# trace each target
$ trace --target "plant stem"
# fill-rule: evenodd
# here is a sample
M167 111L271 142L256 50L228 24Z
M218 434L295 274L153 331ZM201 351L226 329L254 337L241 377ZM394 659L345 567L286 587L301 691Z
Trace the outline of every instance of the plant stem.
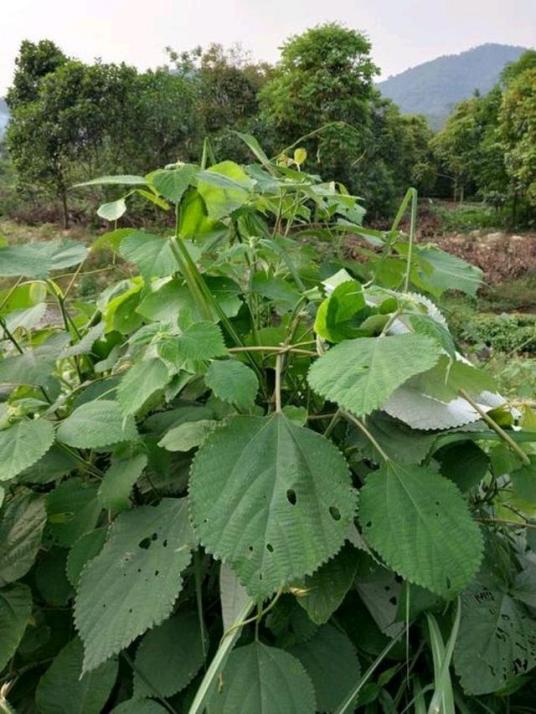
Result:
M282 409L281 402L281 374L283 363L283 355L280 351L276 356L275 375L275 388L274 392L275 398L275 409L276 413L281 413Z
M300 349L293 346L263 346L255 345L253 346L248 346L229 348L229 353L252 352L274 352L282 354L289 352L309 356L317 356L317 353L309 350Z
M526 453L521 449L505 430L504 430L474 401L464 389L460 389L459 393L477 412L491 429L496 432L501 439L519 456L525 465L530 465L530 460Z
M206 630L203 613L202 590L202 584L201 565L199 551L194 552L194 573L195 581L196 601L201 639L202 649L204 661L206 664L207 650L207 641Z
M362 421L348 412L342 412L342 415L348 420L354 424L357 428L361 430L364 435L368 438L371 443L386 462L390 462L392 460L390 458L382 448L374 437L370 432Z

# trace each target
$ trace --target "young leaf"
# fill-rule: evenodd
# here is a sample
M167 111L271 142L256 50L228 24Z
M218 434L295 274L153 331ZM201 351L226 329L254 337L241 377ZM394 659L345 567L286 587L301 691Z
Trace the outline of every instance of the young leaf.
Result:
M126 203L124 198L121 198L116 201L102 204L97 211L97 215L106 220L111 221L116 221L126 212L127 208Z
M383 406L395 389L415 374L428 370L437 362L440 352L438 344L428 337L410 334L371 338L360 338L343 341L331 349L314 363L309 371L308 380L314 391L345 409L359 416L365 415Z
M197 614L190 612L179 612L157 627L148 632L143 638L136 652L134 678L134 698L140 698L152 696L155 690L165 697L171 696L185 688L198 672L204 662L204 653ZM148 681L153 687L147 686Z
M0 432L0 480L8 480L13 478L23 471L36 463L50 448L54 441L54 429L51 422L41 418L40 419L19 421L13 426Z
M31 615L32 607L32 596L30 588L26 585L21 583L16 583L0 589L0 670L4 669L15 653L23 636Z
M147 284L153 278L166 277L176 272L178 267L169 240L143 231L139 230L129 233L121 242L119 251L121 256L129 262L135 263Z
M36 702L40 714L57 714L61 712L72 714L101 714L116 680L118 671L118 660L111 660L103 664L93 672L82 675L82 664L83 650L81 641L77 638L67 644L60 652L40 680L36 692Z
M232 652L223 671L222 686L213 688L209 701L210 714L266 714L315 714L315 696L312 683L298 659L283 650L256 642L239 648Z
M359 518L365 539L379 553L386 563L407 580L446 597L463 589L477 572L482 556L482 539L478 526L471 516L466 503L458 489L452 482L424 467L399 465L389 462L379 470L369 475L360 493Z
M353 645L347 635L330 625L324 625L314 634L312 638L293 647L289 650L302 664L313 683L316 696L316 711L321 712L332 712L355 683L360 678L360 664Z
M241 362L230 359L228 360L216 360L211 363L205 375L205 384L213 391L214 395L223 401L233 404L239 408L244 410L253 406L258 391L259 385L257 377L253 370Z
M80 478L72 478L63 482L47 495L46 502L48 521L48 529L54 540L63 547L70 547L85 533L92 530L96 525L102 506L97 499L97 486L83 482Z
M176 598L182 587L182 572L190 562L190 553L195 541L188 518L186 499L162 499L158 506L143 506L119 515L110 529L109 537L102 550L81 573L75 607L75 622L84 644L84 672L90 671L119 651L148 629L157 625L169 616Z
M145 454L139 454L130 458L114 460L106 472L98 490L98 499L103 508L119 511L127 509L130 505L130 496L133 486L140 477L147 465L148 459Z
M197 453L192 466L190 489L191 510L194 527L203 545L216 557L230 563L251 595L266 596L279 588L312 572L339 550L343 543L355 510L356 495L351 485L346 464L342 455L333 444L317 433L295 425L281 413L268 417L236 417L209 437Z
M137 438L136 426L132 417L124 417L117 402L103 399L98 399L84 404L75 409L60 425L57 434L58 440L70 446L77 448L99 448L113 445L123 441L127 441Z
M124 415L133 415L155 394L164 388L170 380L168 368L162 360L156 357L144 361L138 362L125 373L121 379L117 391L117 399Z
M30 492L20 492L12 499L4 504L0 516L0 587L5 584L22 578L30 569L34 562L41 543L43 531L46 521L45 498Z

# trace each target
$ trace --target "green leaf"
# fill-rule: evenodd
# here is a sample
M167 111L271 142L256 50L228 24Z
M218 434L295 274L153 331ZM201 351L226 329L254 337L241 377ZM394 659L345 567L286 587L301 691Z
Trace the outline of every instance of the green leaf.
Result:
M529 614L524 605L517 602L505 592L476 583L462 595L462 611L460 628L454 654L454 664L464 690L470 695L480 695L494 692L504 687L517 676L525 674L536 666L536 622Z
M305 578L304 582L300 584L296 599L312 621L317 624L327 623L333 613L338 609L355 578L357 567L357 552L353 546L345 545L341 552L322 566L312 575Z
M191 550L195 541L188 518L186 499L163 499L158 506L144 506L120 514L111 526L108 539L99 555L89 562L81 574L75 608L75 620L78 631L84 643L84 671L91 670L122 649L148 629L159 624L170 615L175 600L182 587L182 572L190 562Z
M97 499L97 487L87 483L78 478L72 478L61 483L46 496L46 504L48 520L48 529L55 542L64 547L70 547L86 532L93 530L97 522L102 506Z
M102 527L86 533L79 538L69 551L66 566L66 574L69 581L73 587L77 588L80 575L86 563L96 556L101 550L104 544L107 533L107 528Z
M347 340L336 345L314 363L309 371L308 380L313 390L343 408L359 416L365 415L383 406L395 389L411 377L434 366L440 355L438 343L427 337L413 334L402 334L393 336Z
M439 461L441 474L451 479L463 493L478 485L486 474L490 466L488 454L472 441L466 441L447 445L434 453L434 458Z
M157 690L163 697L169 697L185 688L199 671L204 661L203 645L200 633L199 620L196 613L180 612L151 631L144 636L136 652L134 678L134 698L150 697ZM152 687L147 686L146 681L150 682Z
M191 511L194 527L203 545L216 557L228 562L252 595L266 596L281 587L312 572L341 548L354 514L356 495L351 485L346 464L342 455L333 444L317 433L295 425L281 414L268 417L236 417L209 437L198 452L192 465L190 488Z
M45 279L51 271L64 269L80 263L87 257L87 248L79 242L58 239L39 243L26 243L15 246L0 247L0 277L14 277L23 276L28 278Z
M34 572L34 581L40 596L45 603L50 606L59 608L66 607L74 593L66 574L67 549L58 547L52 547L40 556L37 562Z
M32 609L32 596L30 588L26 585L21 583L17 583L0 589L0 671L4 669L15 653L23 636L30 618Z
M220 591L220 598L224 633L237 622L238 615L251 600L247 592L243 587L233 570L223 562L220 568L220 577L219 581Z
M527 503L536 505L536 456L530 456L530 465L526 465L511 472L510 476L515 496L527 502Z
M127 261L135 264L146 282L150 282L152 278L166 277L177 271L178 267L168 239L142 231L133 231L123 238L119 250L120 255Z
M429 453L437 438L436 434L411 429L402 422L394 419L384 412L376 412L367 417L367 428L374 438L381 444L382 448L388 456L399 463L406 464L417 464L422 462ZM352 435L352 443L357 442L361 453L368 459L377 463L379 458L378 451L364 434L356 429Z
M97 211L97 215L102 218L109 221L117 221L126 212L127 208L126 203L124 198L117 199L118 200L100 205Z
M143 176L129 175L114 175L112 176L103 176L84 182L75 184L74 187L78 187L98 185L127 185L142 186L147 185L147 181Z
M230 214L242 206L249 198L252 182L243 169L237 164L231 161L224 161L211 167L207 170L198 173L198 191L206 204L209 217L218 220Z
M168 710L152 699L145 699L141 700L132 700L124 701L112 710L111 714L167 714Z
M82 665L83 649L80 640L76 638L67 644L56 657L51 665L39 681L36 692L36 702L40 714L101 714L115 683L118 671L118 660L111 660L91 673L82 676Z
M138 362L125 373L121 379L117 391L117 399L124 415L132 415L139 411L148 400L155 394L164 389L171 378L167 367L161 359L155 357L144 361Z
M41 544L43 530L46 522L45 498L30 492L20 492L12 499L4 504L0 516L0 587L7 583L20 579L29 571L34 562Z
M301 662L313 683L316 696L316 711L321 712L332 712L360 677L360 664L353 645L347 635L330 625L324 625L314 634L312 638L293 647L288 651Z
M482 539L478 526L471 516L465 501L455 484L426 468L417 466L402 466L389 462L379 470L369 475L360 493L359 518L365 539L381 556L388 565L409 581L443 596L449 596L465 587L478 570L482 555Z
M249 645L238 648L231 653L223 672L221 686L214 688L208 701L211 714L297 714L315 714L315 698L313 686L301 663L295 657L281 649L255 642Z
M178 368L182 367L187 360L194 360L198 361L211 359L222 356L227 353L220 328L213 323L206 321L199 321L185 329L181 335L161 343L160 350L161 356Z
M330 295L319 306L315 320L314 329L317 334L324 339L334 343L350 338L357 337L359 333L359 326L354 317L366 308L366 304L362 286L354 280L349 280L338 285Z
M151 181L154 187L160 194L173 203L179 203L184 193L194 178L199 169L195 165L185 164L179 168L159 170L151 174Z
M22 354L18 354L7 357L0 361L0 383L19 385L26 384L44 385L54 369L59 350L51 346L43 345L43 346L27 350Z
M54 441L54 429L52 423L41 417L40 419L19 421L13 426L0 432L0 480L10 480L26 469L34 465L50 448Z
M218 423L213 420L201 420L183 423L169 430L165 435L158 443L159 446L171 452L186 452L197 447L204 442L208 435Z
M148 463L148 457L144 454L138 454L130 458L113 460L110 466L105 473L98 491L98 499L103 508L110 509L116 511L125 510L130 507L130 496L133 486L142 474Z
M36 463L19 474L18 478L18 482L33 484L45 484L53 482L77 468L80 463L70 453L63 449L58 444L54 444Z
M423 315L413 314L408 317L409 322L415 333L430 337L438 342L452 360L456 360L456 350L453 338L448 329L435 319L429 315Z
M422 246L417 245L413 254L416 261L416 267L412 273L412 282L418 286L423 288L433 295L439 296L447 290L459 290L474 297L482 282L483 273L480 269L454 255L445 252L433 246Z
M257 377L252 369L237 360L214 360L209 366L204 378L207 385L219 399L232 404L243 410L253 407L259 386Z
M77 448L99 448L109 446L124 441L136 439L137 435L136 427L132 417L124 417L117 402L102 399L98 399L80 406L60 424L57 434L58 440L70 446Z

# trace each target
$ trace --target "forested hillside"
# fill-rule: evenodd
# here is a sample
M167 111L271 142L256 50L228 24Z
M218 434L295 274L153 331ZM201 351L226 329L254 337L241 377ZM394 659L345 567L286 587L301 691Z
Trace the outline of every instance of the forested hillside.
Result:
M493 43L487 43L456 55L446 55L411 68L378 84L382 95L394 101L403 112L413 114L424 114L434 130L443 125L448 115L458 102L469 97L477 90L482 94L488 92L496 84L505 65L517 60L526 48Z

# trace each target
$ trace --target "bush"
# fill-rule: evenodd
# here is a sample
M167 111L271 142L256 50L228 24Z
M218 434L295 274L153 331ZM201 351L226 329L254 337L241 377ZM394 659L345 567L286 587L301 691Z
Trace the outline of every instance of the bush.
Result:
M536 543L524 521L534 510L533 411L511 411L507 403L489 396L494 379L457 358L445 320L426 294L439 297L449 285L474 295L481 274L467 264L398 231L376 232L360 226L362 210L354 197L299 170L301 151L291 167L272 164L252 137L244 137L259 163L242 167L228 160L207 169L182 163L147 175L100 179L107 185L123 186L123 194L97 210L113 229L98 239L92 251L108 246L125 262L123 277L91 303L71 298L69 269L83 275L86 247L68 240L0 247L0 272L13 283L1 296L0 325L3 331L0 469L4 500L0 513L0 649L3 709L98 712L218 712L312 714L316 711L350 712L388 705L394 712L418 704L433 711L480 703L491 712L528 708L534 699L535 639L531 563ZM128 208L134 186L177 220L175 230L161 234L116 225ZM331 242L346 232L365 238L360 261L317 257L309 244L311 236Z

